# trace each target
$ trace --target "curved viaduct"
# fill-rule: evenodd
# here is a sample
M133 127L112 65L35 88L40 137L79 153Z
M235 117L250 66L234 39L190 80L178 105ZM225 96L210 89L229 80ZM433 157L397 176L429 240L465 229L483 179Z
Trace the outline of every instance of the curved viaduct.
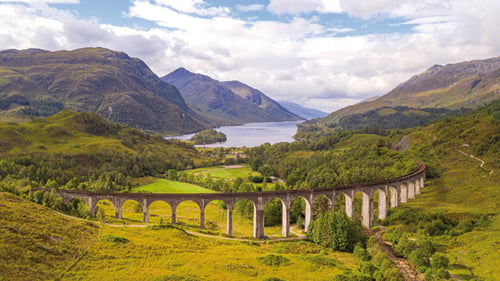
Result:
M329 188L302 190L289 190L258 192L175 194L153 193L96 193L73 190L56 190L57 195L62 196L67 204L73 199L79 198L86 202L92 216L96 214L98 200L108 200L112 202L115 208L115 218L122 218L122 206L125 201L130 200L136 201L141 205L143 212L143 222L149 222L148 208L154 201L163 201L170 205L172 212L172 224L176 224L176 208L182 201L193 201L200 207L200 227L204 229L205 217L205 208L211 201L218 200L225 202L227 206L227 234L232 236L232 219L233 207L237 201L246 199L251 201L254 207L253 226L253 237L258 238L264 238L264 207L267 201L274 198L279 198L282 204L282 235L287 238L290 233L290 215L289 211L292 200L301 196L305 201L305 218L304 222L306 231L313 218L313 210L312 205L317 196L326 196L332 205L335 201L335 198L343 194L345 198L345 210L347 215L353 219L354 213L354 198L356 193L362 192L362 225L369 228L372 224L374 213L374 193L378 190L378 219L386 219L388 207L397 207L399 202L406 203L408 199L415 198L415 194L420 194L420 189L424 187L425 172L426 168L424 164L419 162L419 167L413 172L404 176L374 183L339 186Z

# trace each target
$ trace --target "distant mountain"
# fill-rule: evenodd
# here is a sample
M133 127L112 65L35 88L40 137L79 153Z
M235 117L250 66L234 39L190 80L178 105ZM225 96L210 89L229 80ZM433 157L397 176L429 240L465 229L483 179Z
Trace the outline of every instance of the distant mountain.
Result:
M318 118L324 117L328 115L328 113L315 109L311 108L308 108L292 102L280 101L279 103L288 110L301 117L305 119L309 119Z
M300 120L301 118L290 112L261 92L238 81L220 82L205 75L193 73L184 68L180 68L162 77L161 79L177 87L186 101L194 109L206 114L233 124L252 122L266 122L279 121Z
M61 51L51 52L38 49L16 50L7 50L0 52L0 120L25 120L32 116L47 116L58 112L62 109L95 112L109 120L125 124L134 128L165 133L170 132L184 133L197 131L212 126L206 119L191 110L175 87L161 80L139 59L130 57L124 53L101 48L84 48L71 51Z
M488 59L471 61L445 65L435 65L424 72L411 78L407 81L402 83L385 95L372 101L367 101L344 108L332 113L329 116L313 121L319 123L337 123L343 117L348 115L357 114L384 107L389 107L404 106L416 108L437 108L458 109L462 107L469 108L474 108L500 98L500 57L496 57Z

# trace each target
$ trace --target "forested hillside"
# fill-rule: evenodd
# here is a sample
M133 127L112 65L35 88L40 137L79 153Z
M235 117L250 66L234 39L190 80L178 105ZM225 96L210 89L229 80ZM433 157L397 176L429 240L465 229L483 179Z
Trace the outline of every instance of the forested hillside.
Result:
M65 110L51 117L36 119L27 123L0 123L0 185L5 188L25 187L29 186L36 187L41 186L100 191L117 191L129 188L131 177L154 176L163 174L169 169L185 169L201 162L202 157L192 145L172 140L166 140L160 136L152 136L116 123L112 123L93 113L77 113Z

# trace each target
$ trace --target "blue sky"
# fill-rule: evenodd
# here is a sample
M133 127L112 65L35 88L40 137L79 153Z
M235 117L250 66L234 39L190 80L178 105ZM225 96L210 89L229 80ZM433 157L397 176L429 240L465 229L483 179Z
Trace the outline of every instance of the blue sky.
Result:
M126 52L145 61L160 77L180 66L222 80L239 80L263 91L274 99L290 101L330 112L373 96L385 94L398 84L433 65L485 58L500 55L500 39L498 35L500 0L370 0L364 1L342 0L249 0L245 1L219 0L62 0L11 1L0 0L0 49L40 48L50 50L73 49L84 47L103 47Z

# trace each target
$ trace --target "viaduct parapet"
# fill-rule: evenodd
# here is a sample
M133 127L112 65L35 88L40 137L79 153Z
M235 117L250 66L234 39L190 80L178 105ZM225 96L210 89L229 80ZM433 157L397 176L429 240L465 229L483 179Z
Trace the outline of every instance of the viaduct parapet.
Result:
M387 218L388 207L397 207L400 202L405 203L416 196L424 186L425 173L426 167L423 163L419 162L419 167L413 172L405 176L372 183L338 186L327 188L303 190L286 190L262 192L212 193L171 194L159 193L96 193L74 190L56 190L57 195L62 197L66 203L76 198L82 199L87 205L92 216L96 216L97 202L101 200L110 200L115 208L115 218L122 218L122 204L128 200L134 200L141 205L143 212L143 222L149 222L149 208L152 203L158 201L166 202L171 208L172 224L176 224L176 209L179 204L185 201L193 201L199 206L200 212L199 220L201 229L205 227L205 208L211 201L218 200L225 202L227 209L227 226L226 233L231 236L233 232L233 210L235 203L241 200L250 200L253 204L254 209L253 222L253 236L260 239L264 237L264 206L270 199L279 198L282 204L282 235L288 238L290 234L290 205L295 198L302 197L305 202L305 216L304 223L306 232L314 216L312 205L318 196L325 196L333 206L337 196L343 195L345 199L345 212L349 217L354 218L354 210L355 194L362 192L361 222L364 227L371 227L374 217L374 195L378 190L378 218L383 219Z

